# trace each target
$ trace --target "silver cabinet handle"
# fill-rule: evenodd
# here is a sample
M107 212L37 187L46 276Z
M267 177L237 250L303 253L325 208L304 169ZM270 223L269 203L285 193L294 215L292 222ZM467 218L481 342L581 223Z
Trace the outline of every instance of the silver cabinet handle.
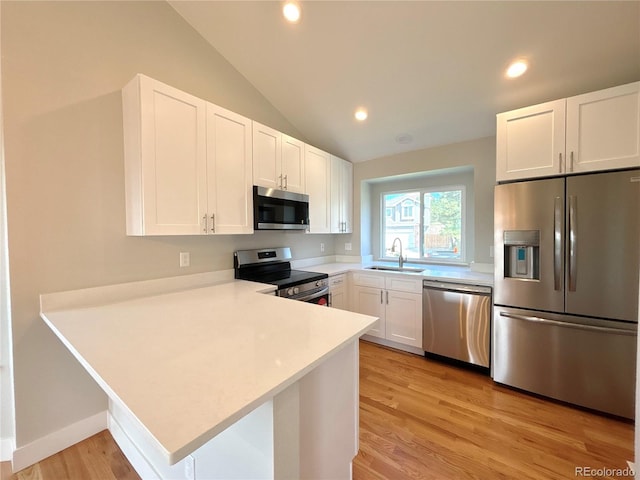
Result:
M561 288L562 262L562 233L563 229L562 220L562 200L560 196L554 198L554 289L559 291Z
M381 290L380 295L381 299L380 297L380 303L383 304L383 292L384 294L383 290Z
M573 323L569 322L564 322L532 316L513 314L506 312L500 312L500 316L502 317L525 321L529 322L561 327L592 331L622 335L636 336L636 331L605 327Z
M283 187L283 178L282 174L278 176L279 180L279 184L278 186L281 190Z
M215 233L215 214L212 214L211 217L212 226L211 227L211 232L214 233Z
M576 291L577 275L577 227L578 229L577 220L577 197L573 195L569 197L569 272L568 287L570 291Z
M574 164L574 153L572 150L570 153L570 172L573 172Z
M288 175L284 175L284 185L283 189L286 190L287 190L288 186Z
M334 295L330 292L329 291L328 298L328 306L331 307L332 307L332 295Z
M203 217L203 232L206 233L207 233L208 229L207 215L205 214Z
M386 291L386 303L388 306L389 302L389 293L390 292Z
M559 153L559 173L562 173L563 169L562 164L562 153Z

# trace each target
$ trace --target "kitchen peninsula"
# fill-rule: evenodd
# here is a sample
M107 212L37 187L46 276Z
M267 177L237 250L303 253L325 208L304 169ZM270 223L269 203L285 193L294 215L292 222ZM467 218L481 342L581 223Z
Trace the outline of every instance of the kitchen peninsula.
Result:
M213 282L206 274L184 277L41 295L41 317L109 397L109 429L142 478L350 478L351 462L358 448L358 338L370 328L377 318L262 294L274 291L272 286L244 281Z

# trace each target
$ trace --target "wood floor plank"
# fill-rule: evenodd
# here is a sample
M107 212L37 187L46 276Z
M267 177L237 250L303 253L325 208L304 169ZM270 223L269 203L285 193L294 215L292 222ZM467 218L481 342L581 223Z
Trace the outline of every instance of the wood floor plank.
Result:
M626 461L633 459L633 423L547 400L496 384L485 374L360 341L360 451L353 464L353 480L486 480L507 479L530 480L561 480L575 477L575 467L606 468L627 468ZM11 476L9 480L139 480L138 476L120 450L108 431L104 431L62 452Z
M633 456L633 423L577 408L524 393L496 384L485 374L367 343L361 341L360 370L360 442L361 452L354 462L354 480L365 480L370 471L383 464L388 471L383 478L394 479L434 478L447 479L469 478L480 479L511 478L542 480L575 478L575 468L581 466L595 468L625 468ZM360 466L361 456L366 463Z

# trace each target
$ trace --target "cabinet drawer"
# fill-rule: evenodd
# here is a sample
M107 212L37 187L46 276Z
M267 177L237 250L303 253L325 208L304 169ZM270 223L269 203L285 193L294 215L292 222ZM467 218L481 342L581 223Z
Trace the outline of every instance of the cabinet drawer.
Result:
M331 288L340 287L344 285L345 283L346 278L345 274L340 274L329 277L329 284Z
M353 275L353 284L359 286L381 288L381 289L385 288L385 279L383 275L366 273L354 272Z
M422 277L414 278L406 276L393 274L395 275L386 277L385 285L387 290L414 293L422 293Z

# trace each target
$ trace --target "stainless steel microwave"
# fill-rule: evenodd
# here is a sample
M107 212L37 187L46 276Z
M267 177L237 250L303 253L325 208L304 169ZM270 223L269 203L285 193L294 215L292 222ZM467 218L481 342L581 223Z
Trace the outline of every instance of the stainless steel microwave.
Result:
M309 195L257 186L253 186L254 222L254 230L306 230L309 226Z

